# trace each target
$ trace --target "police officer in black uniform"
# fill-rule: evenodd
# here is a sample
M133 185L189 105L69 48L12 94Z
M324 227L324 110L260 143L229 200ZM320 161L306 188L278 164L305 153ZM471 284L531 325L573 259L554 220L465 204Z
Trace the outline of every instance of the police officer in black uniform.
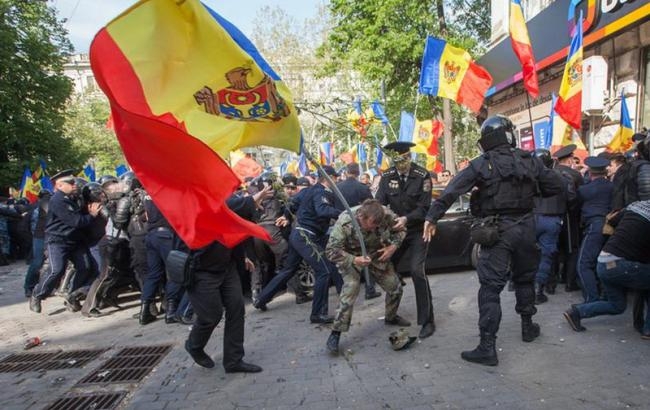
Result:
M358 163L351 163L346 166L346 178L337 184L337 187L347 202L350 207L358 206L366 200L373 197L369 187L358 180L360 173L360 168ZM368 300L381 296L381 292L377 291L375 287L375 280L371 276L365 284L365 299ZM335 205L337 209L344 211L345 207L338 197L335 197Z
M535 222L532 213L537 186L544 196L560 193L562 183L560 177L548 169L528 152L515 148L514 126L507 117L495 116L486 120L482 125L479 143L484 154L476 158L454 178L441 195L432 205L427 215L424 230L424 239L428 242L435 233L436 223L459 196L477 187L472 195L471 208L474 215L494 222L493 228L484 233L477 268L480 285L478 294L480 343L476 349L462 352L461 357L470 362L493 366L498 364L495 341L501 318L500 294L504 287L511 270L516 294L516 310L522 319L522 338L526 343L534 340L540 333L539 325L532 322L532 316L536 313L534 289L534 281L539 262L539 252L536 247Z
M341 212L334 207L334 195L329 186L329 181L321 175L317 184L301 192L294 197L292 206L297 207L297 227L290 233L289 249L283 269L262 289L258 299L252 304L255 308L266 311L266 305L278 292L286 287L287 283L296 273L302 258L313 268L315 277L314 292L310 322L320 324L333 322L333 316L328 315L328 291L331 278L338 292L342 289L343 280L338 270L325 256L325 248L327 241L327 232L331 219L336 219ZM333 177L338 177L336 170L330 166L323 166L323 171Z
M435 330L435 324L431 292L425 269L427 245L423 240L422 230L425 215L431 203L431 180L428 171L420 166L411 162L409 149L416 145L409 142L396 142L385 145L383 150L392 151L397 154L393 159L395 165L387 170L382 176L376 197L379 202L387 206L398 215L396 227L404 227L408 231L405 239L391 259L396 267L410 249L409 268L415 291L417 310L417 322L422 327L418 337L423 338L431 336Z
M580 208L575 202L573 206L569 206L564 216L559 245L559 253L562 267L560 275L565 281L567 291L573 291L579 289L576 282L578 252L580 245L581 236L580 229ZM559 149L552 154L557 160L557 164L555 168L572 179L573 183L573 190L577 193L579 188L584 182L584 178L580 172L572 168L573 160L573 153L577 147L575 144L569 144Z
M88 214L83 213L76 196L77 192L77 187L74 170L68 169L52 176L52 180L55 184L56 191L50 200L45 231L50 269L41 279L30 299L30 309L37 313L41 313L41 301L50 295L64 275L68 261L72 261L76 270L71 291L74 291L85 285L88 278L89 266L86 260L88 250L84 243L84 234L83 229L91 225L102 208L102 203L94 202L87 205Z
M225 312L225 321L223 341L223 355L222 362L226 373L254 373L262 371L261 367L243 361L244 353L244 339L245 309L241 283L236 266L237 261L242 263L246 256L245 245L241 244L231 249L217 242L191 252L192 279L187 291L191 304L197 316L185 344L185 349L197 364L203 367L212 368L215 364L212 358L203 351L212 334ZM226 201L229 208L245 219L252 220L257 204L252 196L234 195Z
M563 223L563 218L567 211L569 204L576 202L576 193L574 189L574 183L570 176L558 169L553 169L554 162L549 151L545 149L536 149L533 154L541 160L545 167L551 169L563 178L564 183L561 192L555 195L546 197L535 197L535 206L534 210L537 241L541 251L541 256L535 283L536 291L535 300L536 304L545 303L548 299L544 292L545 287L554 282L553 267L558 248L559 237Z

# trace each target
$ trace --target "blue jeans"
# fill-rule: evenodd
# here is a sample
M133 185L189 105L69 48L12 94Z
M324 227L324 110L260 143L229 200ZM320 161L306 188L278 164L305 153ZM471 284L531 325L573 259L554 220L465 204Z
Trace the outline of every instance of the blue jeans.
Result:
M599 299L598 289L596 275L596 270L597 258L601 251L606 239L602 232L605 221L605 217L593 217L588 220L578 258L578 274L584 298L586 303L596 301Z
M541 250L541 256L536 275L536 282L540 284L547 284L551 272L554 258L558 251L558 243L562 225L562 216L539 215L535 215L536 225L536 238Z
M327 237L324 235L320 237L303 230L293 229L288 240L290 245L288 254L285 260L283 269L261 290L259 297L260 304L267 304L275 294L286 287L287 282L294 276L302 258L312 267L315 276L314 293L311 316L328 315L328 293L330 276L334 281L338 293L340 292L343 282L342 278L337 269L324 255L324 248L326 244Z
M43 238L33 238L32 243L32 258L25 277L24 288L26 294L31 293L39 281L39 272L44 262L44 249L45 243Z
M598 275L601 280L607 296L607 301L597 301L575 305L582 318L588 318L607 314L612 315L620 314L624 312L627 306L626 293L626 289L631 289L650 290L650 264L645 264L621 259L608 263L597 263L597 269ZM650 316L646 315L644 330L650 331Z

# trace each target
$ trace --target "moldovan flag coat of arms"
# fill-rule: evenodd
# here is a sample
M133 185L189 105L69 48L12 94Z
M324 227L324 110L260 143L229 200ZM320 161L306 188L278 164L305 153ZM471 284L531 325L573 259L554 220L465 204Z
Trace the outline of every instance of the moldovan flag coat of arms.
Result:
M153 200L179 235L191 249L200 248L216 240L230 248L250 235L266 239L270 239L263 229L239 217L227 208L225 201L241 183L223 159L232 151L244 146L267 145L298 151L300 142L300 126L288 89L252 44L236 27L196 0L145 0L137 3L97 32L90 49L91 65L98 83L110 101L115 131L127 160Z
M492 78L485 68L475 63L468 52L462 49L451 46L443 40L429 36L426 41L421 70L419 89L420 94L437 96L452 99L478 113L481 107L486 93L492 82Z
M578 131L581 127L581 118L582 114L581 110L582 100L582 74L583 50L582 12L579 21L576 27L572 39L569 50L557 101L555 107L555 112L572 127Z

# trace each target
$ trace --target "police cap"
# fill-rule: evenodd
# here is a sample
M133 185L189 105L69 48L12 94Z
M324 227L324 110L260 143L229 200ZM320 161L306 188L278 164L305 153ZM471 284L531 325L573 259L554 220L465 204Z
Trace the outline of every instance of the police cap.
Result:
M301 177L297 179L296 185L299 186L307 187L311 186L309 179L308 179L305 177Z
M409 152L410 148L415 147L413 146L417 145L411 142L401 141L396 141L398 142L393 142L388 144L383 147L384 150L390 150L395 152L399 154L404 154L408 152Z
M67 169L57 173L50 177L51 181L54 182L59 179L67 177L73 177L77 174L76 173L74 169Z
M606 167L610 164L610 160L602 157L598 157L590 156L585 159L585 163L589 168L591 172L596 173L602 173L606 172Z
M552 155L558 159L562 159L571 156L577 147L575 144L570 144L561 148Z
M330 176L338 177L339 175L333 166L325 165L323 166L322 167L322 171L319 170L319 174L322 172Z

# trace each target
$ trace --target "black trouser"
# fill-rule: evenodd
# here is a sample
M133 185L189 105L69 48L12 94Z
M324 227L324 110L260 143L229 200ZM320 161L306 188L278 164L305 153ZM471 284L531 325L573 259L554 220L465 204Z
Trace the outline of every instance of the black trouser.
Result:
M392 258L394 265L398 266L400 259L410 250L409 268L415 291L417 311L417 324L422 325L429 323L434 323L434 318L431 292L425 269L425 265L427 245L422 238L423 230L409 230L404 240Z
M477 271L480 284L478 295L479 315L479 327L481 331L494 335L498 332L501 318L500 294L507 282L511 271L515 290L516 304L515 309L517 313L523 316L531 316L536 313L534 283L536 273L539 263L540 254L536 244L535 222L532 214L522 220L518 217L502 217L499 222L500 228L500 238L496 244L489 247L481 246L477 267Z
M213 331L220 321L225 309L225 318L223 354L223 365L227 370L240 362L244 355L244 319L245 309L240 280L234 263L230 263L222 271L206 271L198 270L193 273L193 282L187 292L196 316L196 319L188 337L190 349L197 350L205 347Z
M146 234L142 234L138 235L132 235L129 244L131 252L131 268L134 272L135 278L139 286L141 291L144 289L144 283L147 273L147 261L146 246L145 242Z

